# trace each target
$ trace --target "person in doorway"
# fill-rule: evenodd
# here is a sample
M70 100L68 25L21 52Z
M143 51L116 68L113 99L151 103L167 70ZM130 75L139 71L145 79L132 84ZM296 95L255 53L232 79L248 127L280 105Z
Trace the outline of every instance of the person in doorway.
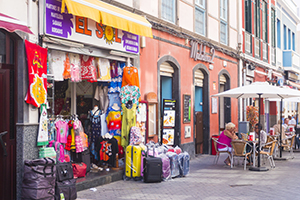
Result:
M255 134L256 136L254 137L258 138L259 136L259 132L260 134L260 147L264 146L265 145L267 140L267 136L266 132L262 130L262 125L258 123L258 124L255 125Z
M218 142L217 147L219 151L227 151L232 152L232 148L231 143L232 140L238 139L237 135L235 134L236 128L235 129L235 124L231 122L230 121L227 125L226 123L225 129L220 135L218 141L219 142L225 144L225 145L219 144ZM224 161L225 164L229 166L230 166L230 157L228 156ZM226 144L228 146L225 146Z

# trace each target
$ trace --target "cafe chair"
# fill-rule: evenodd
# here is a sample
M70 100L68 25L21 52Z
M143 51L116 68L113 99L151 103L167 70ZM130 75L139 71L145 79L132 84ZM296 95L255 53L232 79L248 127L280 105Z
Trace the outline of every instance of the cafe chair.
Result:
M252 151L252 149L250 152L246 152L246 149L247 145L252 148L250 144L247 142L245 141L235 140L231 142L233 148L231 160L231 169L233 166L234 157L243 157L244 159L244 170L246 170L246 166L247 156L250 156Z
M286 141L285 145L284 142L281 146L283 149L285 146L290 153L290 156L293 160L294 156L293 149L293 145L295 140L295 136L297 135L293 135L293 136L283 139L282 141Z
M274 152L277 141L278 140L274 140L270 142L265 144L266 145L262 146L262 150L260 150L260 154L264 156L267 156L268 159L270 164L271 168L275 168L275 163L273 159L273 152Z
M214 160L214 164L217 164L220 154L221 153L227 153L229 154L229 158L231 158L231 153L230 153L228 145L221 143L218 141L218 138L212 138L216 152L216 155ZM227 151L219 151L217 147L217 143L223 145L227 147Z

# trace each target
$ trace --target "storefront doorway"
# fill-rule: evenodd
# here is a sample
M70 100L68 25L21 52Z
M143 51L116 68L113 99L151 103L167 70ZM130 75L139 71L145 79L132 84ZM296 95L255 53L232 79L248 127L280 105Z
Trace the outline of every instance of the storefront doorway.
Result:
M159 77L159 87L160 89L158 94L160 94L159 101L160 99L160 121L162 126L163 113L162 111L163 107L163 103L162 105L164 99L172 99L176 101L175 116L175 124L173 138L174 136L173 146L179 145L180 143L180 105L180 91L179 87L180 83L179 72L179 65L177 61L173 57L169 56L164 56L158 61ZM160 137L158 138L162 138L161 134ZM159 133L162 134L162 131Z
M16 145L15 122L15 109L16 105L14 105L15 92L14 85L14 70L15 72L14 59L15 43L8 33L0 31L0 95L0 159L0 199L16 199Z
M227 97L220 97L219 102L219 128L220 132L224 130L225 128L225 124L229 122L231 122L231 99ZM229 74L226 70L222 70L219 74L219 93L230 89L230 78Z

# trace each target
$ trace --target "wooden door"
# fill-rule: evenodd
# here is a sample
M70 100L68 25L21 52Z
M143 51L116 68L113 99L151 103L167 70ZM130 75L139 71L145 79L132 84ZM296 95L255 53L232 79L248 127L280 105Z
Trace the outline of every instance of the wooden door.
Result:
M203 113L201 112L196 112L196 124L195 122L196 127L196 131L195 146L195 150L196 154L202 153L201 146L202 148L203 140Z
M0 199L2 200L16 199L16 150L14 114L14 87L13 70L7 69L0 69L0 131L2 142L0 140ZM7 132L7 133L3 135L3 132ZM1 67L4 68L4 66Z

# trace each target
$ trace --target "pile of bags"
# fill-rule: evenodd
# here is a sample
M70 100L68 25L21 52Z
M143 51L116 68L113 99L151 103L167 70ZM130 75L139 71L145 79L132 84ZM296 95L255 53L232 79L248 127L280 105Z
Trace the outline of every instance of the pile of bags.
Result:
M145 145L130 145L126 148L125 169L125 180L132 178L136 180L143 178L144 182L160 182L163 180L169 180L175 177L183 177L189 174L189 163L190 157L187 152L182 152L181 148L177 146L175 148L164 145L156 144L154 142L150 142Z

